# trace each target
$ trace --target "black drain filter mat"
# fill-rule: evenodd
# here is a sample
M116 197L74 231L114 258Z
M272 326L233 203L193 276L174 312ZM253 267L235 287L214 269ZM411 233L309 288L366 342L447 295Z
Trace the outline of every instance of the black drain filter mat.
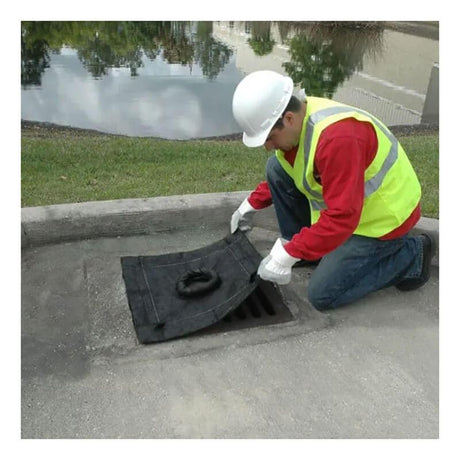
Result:
M243 233L238 231L221 240L203 248L191 251L166 254L155 256L129 256L121 258L122 272L128 300L137 337L141 343L159 342L188 334L211 325L221 320L230 312L238 307L257 288L259 281L256 272L262 258Z

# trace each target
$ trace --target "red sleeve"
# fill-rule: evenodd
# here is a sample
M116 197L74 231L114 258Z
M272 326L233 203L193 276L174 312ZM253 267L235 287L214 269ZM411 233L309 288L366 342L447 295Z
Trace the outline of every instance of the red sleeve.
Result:
M259 184L256 189L252 192L248 198L249 204L254 208L259 210L267 207L271 205L272 203L271 193L268 184L268 182L264 181Z
M319 220L309 228L305 227L297 234L285 246L286 251L292 256L309 260L315 260L334 250L348 239L359 224L364 198L364 174L368 164L372 161L377 149L377 139L372 124L360 122L354 119L346 119L332 125L323 131L319 140L315 160L315 171L319 175L323 188L323 196L327 209L321 212Z
M256 209L262 209L271 205L272 201L271 194L268 183L269 182L265 181L260 183L256 189L251 194L248 198L249 203ZM284 157L292 166L294 163L298 149L298 145L288 152L284 152Z

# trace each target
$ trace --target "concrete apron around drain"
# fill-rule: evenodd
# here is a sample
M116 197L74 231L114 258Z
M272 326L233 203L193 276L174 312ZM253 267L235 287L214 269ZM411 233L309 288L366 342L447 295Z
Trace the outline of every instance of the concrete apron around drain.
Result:
M144 345L138 344L119 266L119 254L85 260L85 270L87 277L89 325L90 330L87 347L92 360L97 363L117 357L122 359L134 356L147 356L151 359L183 356L221 347L249 345L268 342L284 337L321 329L329 325L329 317L313 309L305 299L306 279L308 279L308 268L296 269L291 284L280 288L279 292L288 311L267 322L267 313L260 320L255 317L244 320L237 317L248 313L248 307L240 306L231 315L231 322L222 320L214 325L188 335L167 341ZM253 234L257 249L266 246L268 242ZM267 236L263 231L261 236Z
M27 379L44 375L58 375L62 378L76 379L90 372L92 365L108 363L114 360L149 359L165 359L173 357L184 356L218 348L235 347L269 342L285 337L321 329L329 325L329 316L316 311L307 303L305 293L308 276L308 268L295 269L291 284L280 289L282 297L293 318L281 323L263 325L254 319L250 328L248 322L242 321L236 330L199 331L191 335L164 342L148 345L140 345L136 336L121 271L120 258L123 255L156 254L188 250L206 246L211 241L221 239L229 229L223 227L206 229L198 228L183 232L172 232L150 235L77 241L31 248L22 250L22 377ZM249 238L262 255L268 253L276 237L275 233L256 227Z

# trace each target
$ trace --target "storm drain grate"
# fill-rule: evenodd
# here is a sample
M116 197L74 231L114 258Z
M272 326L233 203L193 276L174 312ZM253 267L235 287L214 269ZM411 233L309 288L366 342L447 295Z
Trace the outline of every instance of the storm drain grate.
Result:
M273 284L264 280L260 280L258 286L246 300L241 303L238 307L228 314L220 321L199 331L197 331L192 335L200 335L212 333L220 333L229 331L282 323L295 319L289 309L285 304L280 294Z
M262 257L242 232L238 231L210 245L196 250L152 256L126 256L121 258L122 274L125 284L127 297L137 337L140 343L160 342L200 331L219 332L287 321L293 317L284 303L274 284L260 280L255 276Z

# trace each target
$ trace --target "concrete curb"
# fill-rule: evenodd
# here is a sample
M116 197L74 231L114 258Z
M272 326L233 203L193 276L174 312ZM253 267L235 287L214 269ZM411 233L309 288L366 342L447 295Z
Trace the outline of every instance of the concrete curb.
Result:
M171 196L161 197L63 204L39 207L21 208L21 248L84 239L150 234L168 231L179 230L198 225L221 226L229 222L232 214L250 191L230 192ZM415 228L414 233L426 232L433 236L439 248L439 220L422 217ZM267 229L276 231L278 227L273 207L270 207L256 214L254 223ZM437 254L432 262L439 266Z

